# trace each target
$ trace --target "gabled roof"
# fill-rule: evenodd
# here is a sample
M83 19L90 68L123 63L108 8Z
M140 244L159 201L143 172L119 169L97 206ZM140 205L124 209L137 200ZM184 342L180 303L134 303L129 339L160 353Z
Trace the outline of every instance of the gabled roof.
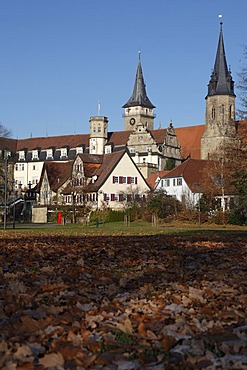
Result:
M151 103L151 102L147 96L145 84L144 80L143 75L140 57L140 53L139 51L139 56L137 69L134 86L132 95L131 96L127 103L123 105L123 108L133 107L135 106L139 106L152 109L156 107Z
M102 186L118 163L124 155L126 152L127 154L126 150L123 150L115 152L108 154L104 154L103 157L103 162L101 166L95 171L94 175L97 176L97 180L93 183L92 181L86 188L85 191L90 192L94 192L96 191Z
M45 162L43 166L41 177L40 184L37 188L39 192L40 188L44 175L45 171L46 171L50 187L52 191L56 192L60 186L61 187L70 177L72 172L72 169L73 161L70 161L66 162Z
M172 178L183 177L183 178L191 190L196 192L201 191L201 186L203 178L203 172L209 164L211 162L207 160L201 160L193 159L189 158L177 167L176 167L164 176L161 178Z

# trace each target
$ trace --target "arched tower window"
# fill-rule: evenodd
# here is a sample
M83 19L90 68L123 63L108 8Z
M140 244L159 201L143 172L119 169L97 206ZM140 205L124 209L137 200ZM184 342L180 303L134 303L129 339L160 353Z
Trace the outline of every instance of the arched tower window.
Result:
M225 107L222 103L221 110L221 114L224 115L225 111Z
M230 105L229 112L229 118L231 119L235 118L232 116L234 116L234 112L233 107L234 106Z
M212 111L211 114L213 121L215 118L215 107L212 107Z

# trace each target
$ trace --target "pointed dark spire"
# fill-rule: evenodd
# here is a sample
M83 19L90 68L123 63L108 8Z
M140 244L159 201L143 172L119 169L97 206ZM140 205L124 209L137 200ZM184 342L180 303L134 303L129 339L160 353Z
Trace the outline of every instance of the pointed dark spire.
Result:
M137 69L134 87L132 95L125 105L123 105L123 108L126 108L136 106L140 106L152 109L156 107L151 103L151 102L147 96L146 89L144 81L141 63L140 57L140 53L139 51L139 56Z
M234 90L234 82L232 78L230 69L228 69L225 52L223 37L222 26L223 22L220 22L220 32L217 50L214 68L212 72L208 87L208 95L234 95L235 97Z

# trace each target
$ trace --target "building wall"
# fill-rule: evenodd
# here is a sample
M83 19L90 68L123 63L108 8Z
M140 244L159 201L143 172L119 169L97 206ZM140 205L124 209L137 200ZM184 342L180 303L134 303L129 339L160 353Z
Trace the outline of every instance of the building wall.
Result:
M198 202L200 197L200 193L193 193L185 181L183 177L178 177L174 178L166 178L160 179L160 180L156 188L158 190L164 190L169 195L176 197L176 199L180 201L181 202L185 202L186 206L190 208L194 208Z
M107 204L110 208L115 209L122 209L125 203L124 201L120 202L111 200L111 194L126 194L131 192L134 193L145 194L149 189L149 188L145 180L140 173L128 155L129 154L124 154L124 155L118 164L114 169L111 174L99 190L98 195L98 207L100 208L103 204ZM126 177L126 183L120 183L120 177ZM104 194L109 194L109 201L105 202ZM132 177L132 183L127 184L127 178ZM113 177L118 178L117 182L113 182Z

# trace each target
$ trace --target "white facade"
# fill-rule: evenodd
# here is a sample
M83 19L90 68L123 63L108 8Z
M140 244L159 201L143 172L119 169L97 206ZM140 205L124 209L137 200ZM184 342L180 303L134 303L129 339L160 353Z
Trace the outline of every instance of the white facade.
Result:
M146 194L146 192L150 190L145 180L127 153L126 152L110 174L102 186L98 189L98 209L104 204L108 206L113 209L122 209L128 201L130 195L134 197L139 196L141 197ZM97 185L97 179L96 182Z
M192 208L194 208L198 203L202 194L198 192L193 192L188 185L182 176L178 177L172 177L170 178L168 177L160 179L157 185L156 190L163 190L169 195L176 197L176 199L180 201L185 203L187 207Z
M14 179L16 184L16 188L21 185L23 189L28 187L28 184L31 184L32 188L37 185L40 179L41 174L44 162L40 162L37 161L33 162L18 162L15 164L14 173Z

